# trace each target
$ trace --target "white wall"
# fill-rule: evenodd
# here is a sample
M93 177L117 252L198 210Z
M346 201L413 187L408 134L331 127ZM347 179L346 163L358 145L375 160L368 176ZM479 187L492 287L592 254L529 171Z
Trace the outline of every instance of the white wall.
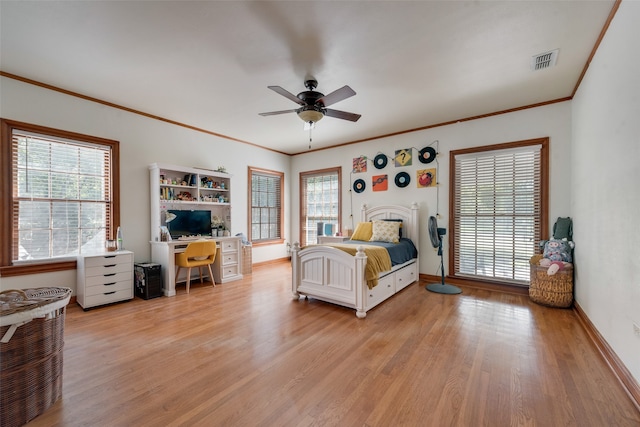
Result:
M299 172L338 166L342 166L343 201L342 222L350 226L352 212L354 225L360 218L360 208L363 203L373 206L383 204L399 204L408 206L414 201L419 202L421 227L420 244L420 273L437 275L439 266L439 259L429 240L427 229L428 217L439 212L438 226L448 228L449 202L449 151L463 148L546 137L550 138L550 220L552 224L558 216L570 216L571 176L570 172L571 118L570 101L546 106L407 134L294 156L291 167L291 187L293 214L291 220L291 233L293 241L299 241ZM372 160L378 152L394 157L395 150L417 148L413 152L412 166L396 167L390 161L384 169L377 170L369 161L366 173L352 173L352 158L364 155ZM437 168L436 178L439 184L437 188L416 188L416 170ZM423 165L417 160L418 150L436 141L439 145L438 161ZM387 192L371 192L372 175L388 174L389 183ZM395 175L401 171L407 171L411 177L411 182L407 187L399 188L395 185ZM352 182L362 177L368 186L364 192L358 194L352 190ZM316 138L322 138L321 122L315 132ZM448 261L445 250L445 266Z
M248 165L285 172L285 181L289 175L290 157L247 144L235 142L142 116L2 77L0 81L0 115L5 118L120 141L121 219L125 248L134 251L136 262L150 260L149 164L156 162L193 167L216 168L223 165L232 176L232 234L243 233L247 235ZM0 289L23 288L38 286L67 286L75 290L75 271L47 274L0 278ZM286 245L253 248L253 263L287 256ZM285 238L288 238L289 205L285 202ZM285 194L290 191L285 182Z
M575 293L577 302L600 333L620 358L637 381L640 381L640 335L634 335L633 322L640 328L640 188L640 84L638 79L640 75L640 2L623 1L587 72L573 101L572 187L576 265Z

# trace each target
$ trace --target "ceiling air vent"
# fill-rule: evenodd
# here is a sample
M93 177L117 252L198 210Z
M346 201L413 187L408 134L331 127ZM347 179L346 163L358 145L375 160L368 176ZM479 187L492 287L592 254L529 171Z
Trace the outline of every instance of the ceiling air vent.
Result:
M532 56L531 61L531 67L532 71L534 71L549 68L556 65L559 49L556 49L551 51Z

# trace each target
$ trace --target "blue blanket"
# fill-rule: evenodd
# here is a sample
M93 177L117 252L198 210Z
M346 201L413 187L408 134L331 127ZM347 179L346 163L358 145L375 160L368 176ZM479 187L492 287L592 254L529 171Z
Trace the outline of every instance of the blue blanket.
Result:
M392 266L402 264L417 257L417 249L411 240L406 238L401 238L399 243L392 243L373 241L367 241L349 240L342 242L342 244L365 245L372 245L386 248L389 253Z

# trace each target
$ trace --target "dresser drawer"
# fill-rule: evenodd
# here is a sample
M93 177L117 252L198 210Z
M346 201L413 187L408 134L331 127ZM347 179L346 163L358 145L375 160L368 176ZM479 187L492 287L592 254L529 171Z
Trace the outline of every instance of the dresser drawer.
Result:
M390 296L395 292L394 287L394 274L390 274L380 279L378 285L371 289L366 290L365 300L367 308L371 308L378 304Z
M85 308L106 304L119 301L128 300L133 298L133 288L130 286L129 288L121 290L113 291L108 291L108 293L103 293L94 295L86 296L82 305Z
M407 266L400 270L395 273L396 277L396 292L404 288L417 280L418 276L416 269L417 264L414 263L408 266Z
M222 279L225 279L233 276L237 276L239 271L238 269L238 265L234 265L224 266L222 268Z
M221 254L222 258L222 264L223 266L237 264L238 262L238 253L236 252L234 253L225 253Z
M129 263L123 263L119 264L111 264L100 266L89 267L85 268L85 277L88 278L98 276L112 275L120 273L129 273L133 274L132 265Z
M108 284L112 283L125 281L129 281L133 280L133 273L129 271L125 271L127 272L122 272L110 274L90 276L85 278L85 286L88 288L94 286Z
M114 292L119 291L126 290L132 288L132 282L130 278L129 280L125 280L116 282L109 282L92 286L85 287L85 294L88 298L88 296L103 294L110 294Z
M221 252L225 253L226 252L238 251L238 240L234 239L235 240L222 240L220 244Z
M110 265L116 264L131 263L132 261L132 254L119 254L117 255L108 255L98 256L86 257L84 262L85 264L85 268Z

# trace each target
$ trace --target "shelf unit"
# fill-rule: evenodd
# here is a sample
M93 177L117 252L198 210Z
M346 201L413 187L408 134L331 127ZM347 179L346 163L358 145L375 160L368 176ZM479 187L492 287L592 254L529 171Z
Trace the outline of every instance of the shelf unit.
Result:
M160 227L165 225L165 213L168 209L181 210L203 209L211 211L212 216L216 216L222 219L227 230L231 230L231 174L200 168L194 168L154 163L149 166L150 175L151 215L151 241L160 241Z

